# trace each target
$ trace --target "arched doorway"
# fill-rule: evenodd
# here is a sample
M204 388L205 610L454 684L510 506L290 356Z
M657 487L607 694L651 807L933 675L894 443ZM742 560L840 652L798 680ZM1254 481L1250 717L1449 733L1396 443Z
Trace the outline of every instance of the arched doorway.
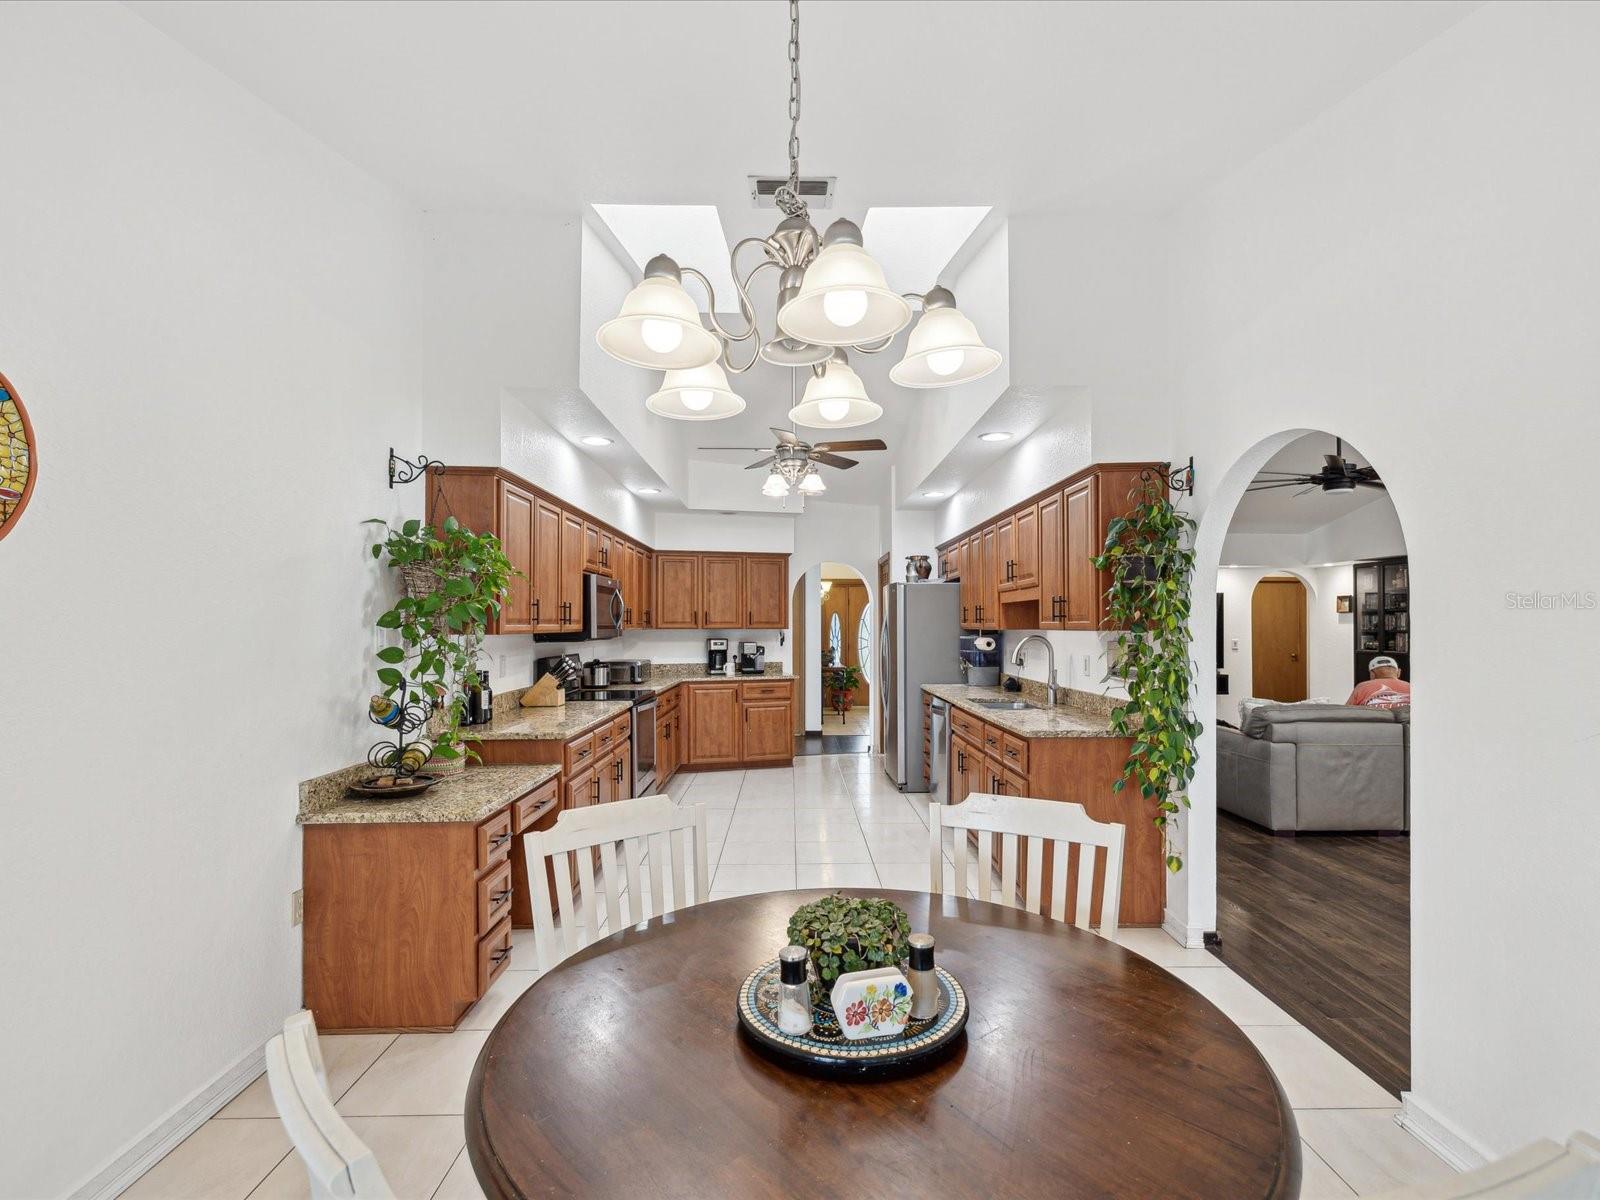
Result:
M1214 645L1216 670L1200 672L1196 710L1206 725L1186 832L1191 870L1210 873L1213 954L1397 1097L1410 1086L1410 707L1351 704L1370 667L1387 661L1410 684L1409 568L1399 517L1379 470L1331 433L1296 429L1257 442L1227 473L1200 522L1194 595L1215 590L1216 606L1195 604L1197 658ZM1358 488L1325 473L1342 463L1339 472L1360 472ZM1216 619L1215 637L1198 627Z
M868 754L872 751L874 715L877 708L877 604L864 569L854 564L824 559L800 573L794 588L793 616L796 669L799 681L801 727L797 730L797 754Z

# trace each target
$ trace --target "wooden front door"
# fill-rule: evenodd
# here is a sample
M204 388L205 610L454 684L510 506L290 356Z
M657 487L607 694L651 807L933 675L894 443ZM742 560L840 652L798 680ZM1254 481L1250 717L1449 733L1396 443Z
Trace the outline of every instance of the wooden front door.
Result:
M1296 578L1266 578L1257 583L1252 596L1252 692L1258 698L1290 702L1307 699L1306 632L1307 596L1305 586Z

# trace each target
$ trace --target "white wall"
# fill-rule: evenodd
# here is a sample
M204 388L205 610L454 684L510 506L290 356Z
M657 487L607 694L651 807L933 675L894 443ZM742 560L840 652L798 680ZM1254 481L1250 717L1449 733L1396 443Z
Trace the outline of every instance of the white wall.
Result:
M1579 608L1530 611L1508 604L1508 592L1600 589L1600 563L1580 551L1599 419L1600 235L1592 201L1600 192L1599 7L1491 3L1225 182L1180 215L1176 367L1177 444L1199 463L1204 561L1194 591L1208 595L1230 511L1245 482L1290 430L1337 429L1380 465L1406 533L1417 632L1411 662L1430 699L1415 710L1412 731L1412 1096L1416 1113L1478 1152L1504 1152L1533 1138L1600 1127L1600 1049L1593 1004L1600 987L1600 888L1594 887L1593 755L1600 714L1595 688L1597 613ZM1189 862L1168 905L1190 928L1214 925L1214 770L1206 737L1188 826ZM1537 682L1538 703L1505 705L1480 646ZM1460 466L1503 464L1505 474L1479 486L1459 486ZM1212 638L1212 606L1197 606L1196 642ZM1198 711L1212 712L1211 681L1201 672Z
M248 1059L300 1001L299 931L290 924L290 895L300 884L297 781L356 761L372 738L360 704L370 685L373 620L385 603L360 520L420 513L420 490L386 488L386 450L419 444L415 298L421 293L419 221L391 195L118 4L0 6L0 70L9 93L0 127L0 262L7 295L0 321L0 363L29 406L38 439L39 485L26 515L0 547L10 718L1 723L0 988L7 1031L0 1053L0 1195L39 1197L70 1192L231 1066ZM99 707L42 709L32 699L98 689Z
M1354 615L1336 612L1336 596L1350 593L1352 567L1345 565L1315 568L1297 566L1278 568L1224 568L1218 572L1216 591L1224 595L1224 633L1223 666L1230 676L1230 693L1216 696L1216 716L1238 726L1240 701L1253 696L1252 599L1256 583L1270 575L1295 575L1307 588L1307 698L1327 698L1343 703L1354 686ZM1195 658L1202 671L1209 671L1212 645L1197 646Z

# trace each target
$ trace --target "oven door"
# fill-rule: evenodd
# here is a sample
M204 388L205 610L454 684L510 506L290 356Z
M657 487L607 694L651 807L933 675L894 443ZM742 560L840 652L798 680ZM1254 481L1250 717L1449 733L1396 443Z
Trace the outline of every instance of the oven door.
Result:
M619 637L622 633L624 602L620 586L608 577L594 573L584 573L584 627L586 639L601 640Z
M657 702L655 697L635 704L630 711L632 726L631 732L634 796L651 795L655 789L656 777L656 730Z

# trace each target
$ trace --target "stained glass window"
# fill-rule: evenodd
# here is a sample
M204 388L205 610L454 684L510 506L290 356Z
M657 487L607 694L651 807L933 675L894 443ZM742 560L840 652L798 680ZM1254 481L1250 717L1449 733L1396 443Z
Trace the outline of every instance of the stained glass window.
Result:
M870 643L869 606L862 611L858 625L857 636L857 659L864 680L870 681Z
M7 533L26 505L31 489L34 467L31 427L20 401L7 381L0 375L0 538Z

